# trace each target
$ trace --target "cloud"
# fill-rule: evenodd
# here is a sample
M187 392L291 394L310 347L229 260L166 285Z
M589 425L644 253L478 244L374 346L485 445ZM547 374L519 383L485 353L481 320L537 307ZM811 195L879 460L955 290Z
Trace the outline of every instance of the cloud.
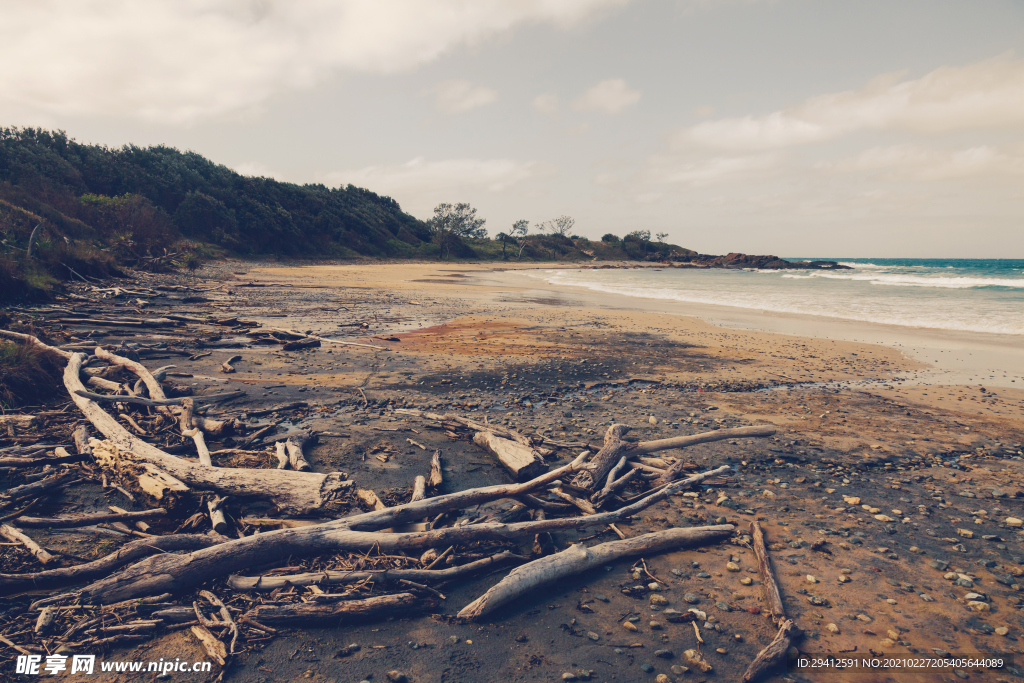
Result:
M641 96L640 92L629 88L623 79L609 79L601 82L591 88L579 99L573 105L575 109L583 111L592 110L601 111L611 115L616 115L638 102Z
M468 81L462 80L452 80L440 84L431 91L435 94L435 105L438 110L450 114L455 114L492 103L497 100L498 94L496 90L474 85Z
M647 182L657 184L680 184L697 187L719 183L724 181L747 180L753 176L764 176L766 171L777 169L781 162L775 154L760 154L743 156L723 156L701 159L678 159L671 156L658 156L650 158L642 178Z
M932 149L915 145L892 145L867 149L852 159L817 164L818 169L838 172L885 171L891 180L915 180L924 181L957 180L978 177L990 180L996 176L1024 174L1024 156L985 145L959 149Z
M542 114L549 116L556 116L560 110L559 98L555 95L551 94L543 94L533 98L532 105L535 110Z
M823 95L811 98L796 106L759 117L751 116L704 122L680 132L673 140L676 147L696 145L732 150L763 150L825 141L863 130L899 130L925 134L1013 126L1024 123L1024 61L1003 56L962 67L941 67L916 80L901 80L901 74L887 74L874 79L858 90Z
M340 72L392 73L415 68L463 46L480 44L486 39L525 24L550 23L567 27L628 0L378 0L151 0L143 3L132 0L0 0L0 64L0 105L57 113L123 115L162 122L185 123L248 109L281 92L313 86Z
M359 169L337 171L326 174L323 181L330 185L353 185L372 188L377 193L391 196L401 203L406 212L427 214L436 203L443 201L469 201L482 192L501 192L529 179L546 174L550 171L541 164L504 159L475 159L469 158L432 161L419 157L404 164L384 166L371 166Z

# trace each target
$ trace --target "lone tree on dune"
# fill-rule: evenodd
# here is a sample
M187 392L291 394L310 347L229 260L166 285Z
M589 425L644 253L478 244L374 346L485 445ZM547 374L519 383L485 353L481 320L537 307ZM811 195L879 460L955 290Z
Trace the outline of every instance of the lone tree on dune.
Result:
M664 243L666 237L667 238L668 237L668 233L664 232L660 232L655 235L656 238L659 243Z
M466 203L459 203L454 205L450 203L443 203L434 208L434 216L429 223L434 240L438 244L442 258L449 257L453 245L467 238L483 238L488 235L484 226L485 220L476 216L477 210Z
M552 235L568 237L571 233L575 220L569 216L563 215L545 223L547 229Z
M527 236L529 229L529 221L525 220L519 220L514 223L512 228L509 233L511 238L515 241L519 247L519 251L517 255L517 260L520 260L523 250L527 243Z

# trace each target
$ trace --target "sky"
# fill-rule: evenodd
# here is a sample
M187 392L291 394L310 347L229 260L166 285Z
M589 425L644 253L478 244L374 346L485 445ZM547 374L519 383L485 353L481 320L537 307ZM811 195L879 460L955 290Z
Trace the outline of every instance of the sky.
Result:
M297 183L354 184L394 198L410 214L427 220L440 202L470 202L494 235L523 218L535 225L562 214L575 218L575 233L592 238L644 229L702 253L738 252L817 257L1024 257L1024 1L857 0L150 0L0 0L0 125L57 127L83 143L165 145L194 151L238 171Z

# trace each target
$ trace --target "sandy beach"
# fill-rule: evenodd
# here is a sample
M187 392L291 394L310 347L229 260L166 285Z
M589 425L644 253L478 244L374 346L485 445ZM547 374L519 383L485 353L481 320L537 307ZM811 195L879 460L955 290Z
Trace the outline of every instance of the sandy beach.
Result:
M664 452L654 462L664 469L678 459L697 472L729 464L731 474L686 496L674 496L617 526L627 538L671 527L731 523L743 534L756 519L765 530L788 614L804 632L801 654L1020 653L1024 536L1014 519L1024 519L1024 392L1014 386L1019 349L991 338L701 306L686 307L549 285L521 270L450 263L283 266L232 261L210 267L198 285L204 296L175 312L243 320L344 342L291 352L212 325L191 332L202 353L172 361L197 394L241 387L247 394L224 410L231 415L293 400L309 405L278 425L321 435L305 452L314 472L341 472L391 506L409 501L414 476L429 472L432 452L441 451L445 493L512 481L496 460L478 447L395 409L424 409L512 427L548 445L549 466L565 465L583 449L598 451L609 424L625 423L639 442L755 424L777 429L770 439L738 438ZM444 616L411 615L376 623L289 630L247 649L227 669L231 681L383 680L387 671L400 670L412 681L552 681L570 672L582 680L738 681L747 665L774 636L760 590L753 551L739 537L715 546L644 556L671 609L702 609L699 644L692 624L667 622L647 597L644 575L630 559L583 573L529 594L477 623L459 623ZM204 657L196 640L179 630L139 645L133 658ZM452 615L508 573L499 572L445 585L438 615ZM272 448L232 455L232 442L211 440L219 467L276 467ZM911 680L900 676L801 669L770 680L819 681ZM98 550L86 538L37 529L37 540L58 551L91 558ZM556 548L615 540L608 528L552 534ZM281 558L282 571L316 571L353 558ZM699 646L713 670L683 672L683 651ZM466 521L509 511L507 499L475 508ZM75 495L76 510L92 511L91 493L90 484ZM1004 680L1005 673L970 671L964 674L980 680ZM238 354L233 374L221 373L221 363ZM61 333L76 338L85 332L70 324ZM171 339L176 333L152 332L147 340ZM209 588L222 591L223 579L211 579ZM475 557L470 545L458 557Z

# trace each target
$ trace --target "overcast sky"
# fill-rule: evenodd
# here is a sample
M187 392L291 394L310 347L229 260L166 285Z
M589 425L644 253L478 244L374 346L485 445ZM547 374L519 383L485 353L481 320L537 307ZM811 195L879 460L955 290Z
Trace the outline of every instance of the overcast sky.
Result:
M576 233L592 237L644 228L704 254L738 251L796 256L903 256L1024 257L1024 4L1019 0L842 0L180 0L173 2L122 0L0 0L0 124L63 129L80 141L112 145L161 143L195 151L244 173L301 183L355 184L395 198L405 210L425 220L439 201L468 201L479 209L492 236L522 217L536 223L564 213L576 218Z

